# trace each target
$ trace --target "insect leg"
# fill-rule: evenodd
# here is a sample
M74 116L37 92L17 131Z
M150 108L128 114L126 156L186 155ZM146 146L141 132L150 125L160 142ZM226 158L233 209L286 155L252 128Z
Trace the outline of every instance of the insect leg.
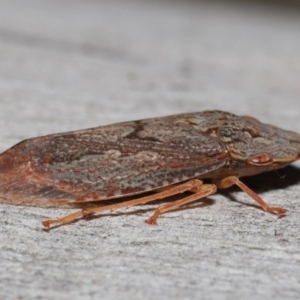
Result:
M168 211L173 210L179 207L189 203L193 202L209 195L214 194L217 190L217 189L216 185L212 184L204 184L197 189L190 190L195 193L194 194L177 201L162 206L156 209L153 215L148 219L145 222L152 225L157 225L157 221L158 216Z
M79 217L93 214L104 211L109 210L113 211L117 209L126 207L127 208L137 205L169 197L170 196L182 193L186 191L197 191L202 185L202 180L194 179L189 181L172 187L166 190L164 190L155 194L136 199L123 202L115 204L96 207L91 208L75 212L60 219L48 220L42 222L44 226L49 228L51 224L56 224L60 225L72 222Z
M260 197L253 191L238 179L239 178L235 176L231 176L215 182L216 185L220 188L227 188L235 184L239 187L245 192L261 206L264 210L268 212L275 213L279 216L286 214L287 210L283 208L279 207L271 207Z

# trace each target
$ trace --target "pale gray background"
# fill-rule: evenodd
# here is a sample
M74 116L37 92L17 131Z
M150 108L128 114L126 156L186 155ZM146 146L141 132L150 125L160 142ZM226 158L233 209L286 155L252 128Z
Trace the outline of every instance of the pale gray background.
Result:
M300 13L299 7L241 2L161 1L135 1L131 0L109 1L33 1L0 1L0 152L21 140L34 136L89 127L114 122L206 109L221 109L240 114L249 114L270 123L300 132L299 112L300 104ZM276 174L259 176L245 181L270 204L283 206L291 211L288 216L280 219L259 209L248 196L236 189L211 196L208 200L198 202L193 209L184 209L162 216L156 228L142 223L157 205L148 205L112 213L89 221L81 221L46 232L42 230L41 221L50 217L60 217L72 211L67 209L45 209L0 204L0 299L134 299L299 299L300 289L299 217L300 213L300 169L289 168Z

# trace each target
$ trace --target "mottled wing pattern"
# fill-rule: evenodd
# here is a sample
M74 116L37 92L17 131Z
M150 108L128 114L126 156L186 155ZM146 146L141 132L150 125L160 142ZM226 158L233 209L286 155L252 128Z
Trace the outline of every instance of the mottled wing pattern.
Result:
M141 193L187 180L217 169L225 164L227 155L223 144L216 139L203 133L189 124L185 121L189 114L185 114L169 117L122 123L84 130L35 138L20 143L3 153L0 157L0 196L3 201L26 204L41 204L48 205L60 203L84 202L102 200Z

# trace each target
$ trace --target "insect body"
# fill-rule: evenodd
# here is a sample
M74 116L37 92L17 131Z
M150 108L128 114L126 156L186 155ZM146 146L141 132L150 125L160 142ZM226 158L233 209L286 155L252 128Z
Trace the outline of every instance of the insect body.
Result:
M44 136L23 141L1 154L0 159L0 201L14 204L51 206L100 201L128 196L137 195L136 199L115 204L86 209L57 220L47 220L42 223L47 227L53 224L68 223L81 216L96 213L107 209L111 210L145 203L188 191L194 194L158 208L147 223L155 224L158 215L216 192L217 188L226 188L235 184L251 196L266 211L283 215L288 210L278 207L270 207L262 199L239 180L241 177L281 168L294 161L298 160L300 155L300 135L271 125L264 124L251 117L242 117L222 111L206 111L195 113L189 113L144 120L120 123L72 132ZM212 179L212 184L203 184L202 179ZM150 191L155 192L147 197L139 195Z

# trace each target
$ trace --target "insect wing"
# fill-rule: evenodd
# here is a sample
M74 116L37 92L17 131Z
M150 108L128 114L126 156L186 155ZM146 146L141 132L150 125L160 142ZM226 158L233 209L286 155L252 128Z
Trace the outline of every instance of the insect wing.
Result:
M224 146L218 140L206 135L186 124L178 124L174 118L161 118L141 121L123 123L67 133L45 136L24 141L3 153L0 157L0 197L6 202L48 205L52 204L103 200L141 193L187 180L217 169L225 165L224 152Z

